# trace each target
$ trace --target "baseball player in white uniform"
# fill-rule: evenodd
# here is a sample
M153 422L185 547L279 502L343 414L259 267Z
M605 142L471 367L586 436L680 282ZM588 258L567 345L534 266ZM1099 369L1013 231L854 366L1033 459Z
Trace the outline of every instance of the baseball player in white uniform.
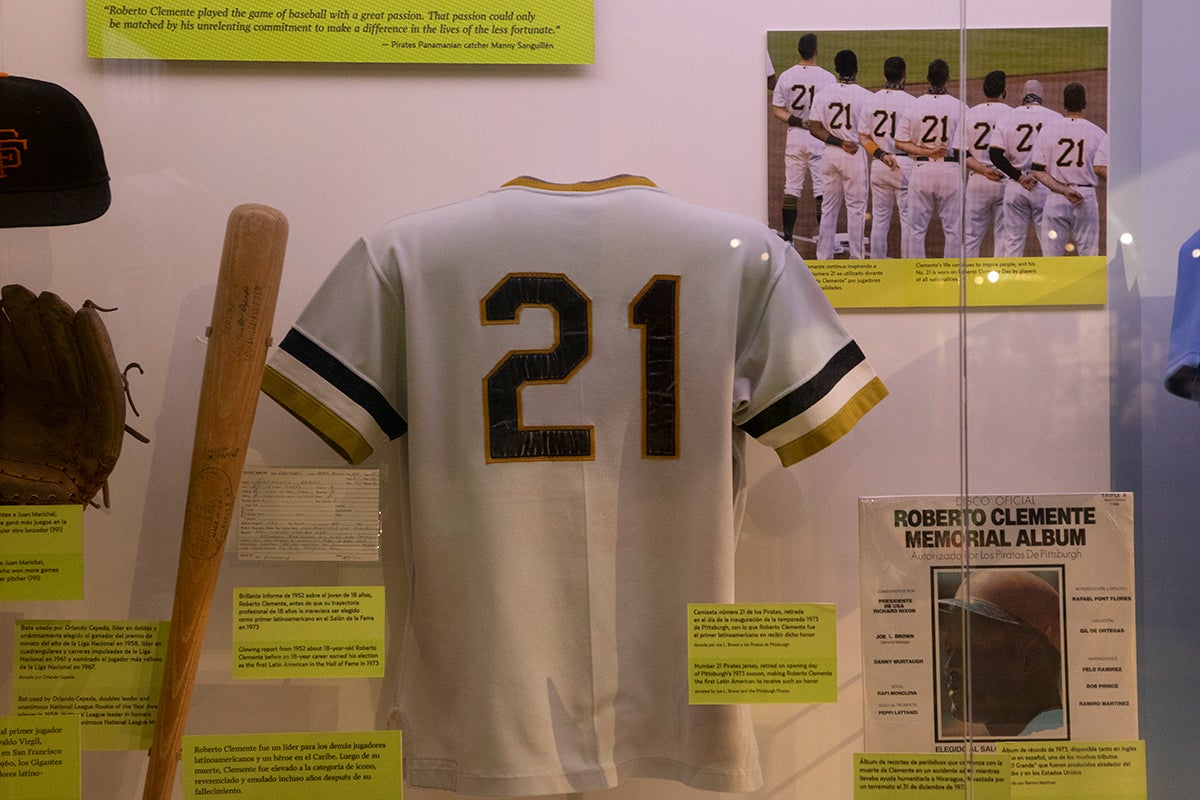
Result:
M749 792L762 783L748 706L689 703L688 603L732 603L738 510L745 490L744 451L749 436L775 449L784 465L797 462L836 440L887 393L793 247L760 222L675 200L646 179L629 175L593 182L557 185L526 176L474 199L403 217L368 233L349 249L268 360L263 390L354 463L394 439L405 455L404 483L395 487L408 514L395 550L406 554L408 593L393 714L403 725L407 783L488 797L598 792L633 776L676 780L708 791Z
M871 213L870 257L887 259L889 234L892 220L897 218L900 229L900 256L905 258L909 249L906 203L912 160L908 154L896 148L895 137L899 121L904 118L915 98L905 90L906 62L902 57L893 56L886 59L884 65L885 88L877 91L859 119L859 140L870 158L877 162L871 164L869 176Z
M967 113L965 135L968 156L967 160L968 176L965 191L964 253L966 258L977 258L981 255L982 242L989 228L993 230L993 255L997 249L996 244L1003 238L1004 192L1007 176L992 165L989 153L991 135L998 122L1012 108L1005 103L1006 76L1003 71L995 70L986 75L983 82L985 101L970 108Z
M945 237L944 258L958 258L962 251L962 223L963 181L959 161L963 151L962 125L966 112L965 105L945 89L950 75L949 64L939 57L930 63L927 74L929 93L917 97L896 131L897 147L914 157L915 162L910 179L907 206L910 229L910 258L923 258L926 254L926 237L933 214L938 212Z
M811 177L814 200L818 207L817 215L820 222L823 191L820 162L825 147L808 133L807 121L814 97L821 88L837 81L832 73L816 64L817 52L817 35L808 32L798 40L799 63L785 70L779 77L773 91L772 110L774 117L788 126L785 147L785 181L782 205L781 234L785 241L792 241L798 212L798 203L803 191L806 175Z
M844 201L846 212L849 256L853 259L862 259L864 255L865 216L868 200L868 170L865 151L858 144L859 119L862 111L872 100L872 93L856 83L858 68L856 54L851 50L842 50L835 55L835 69L838 74L838 81L819 90L810 111L809 128L814 138L824 143L825 150L821 160L823 191L822 217L820 222L816 252L817 260L833 258L839 214Z
M1082 116L1086 103L1086 89L1081 83L1071 82L1064 89L1064 114L1061 119L1044 126L1032 153L1032 174L1052 192L1047 199L1043 213L1043 239L1046 245L1044 255L1060 256L1072 251L1081 256L1099 256L1099 220L1097 196L1097 186L1100 178L1106 178L1108 161L1108 136L1101 128Z
M1030 171L1031 155L1039 134L1044 125L1061 117L1059 113L1043 105L1043 87L1039 80L1032 79L1025 82L1022 104L1014 108L999 121L993 131L989 149L991 163L1011 178L1005 187L1004 202L1004 231L1001 246L997 247L996 256L1013 258L1025 255L1027 232L1032 223L1044 254L1047 245L1042 239L1042 212L1049 190L1034 178Z

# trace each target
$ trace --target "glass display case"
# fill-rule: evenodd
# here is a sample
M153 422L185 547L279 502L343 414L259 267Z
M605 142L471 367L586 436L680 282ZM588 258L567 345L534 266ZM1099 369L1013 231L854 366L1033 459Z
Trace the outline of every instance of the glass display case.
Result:
M1189 7L1132 0L1033 3L934 2L900 15L887 3L809 9L782 2L685 6L659 2L570 5L587 9L557 58L540 4L428 10L405 4L171 4L0 0L0 71L61 86L86 108L102 142L111 203L66 223L13 215L0 231L1 281L98 307L124 378L129 427L103 495L61 524L72 532L59 595L19 580L27 543L0 550L12 588L0 604L0 723L82 712L78 792L58 764L45 767L55 797L139 797L175 589L203 374L230 211L247 203L271 207L287 218L286 251L269 337L272 355L354 242L391 221L487 194L515 179L574 187L615 176L642 176L673 198L752 221L800 257L888 392L874 408L788 468L763 442L748 442L730 477L739 482L733 602L780 621L788 608L814 614L832 663L805 673L830 696L779 702L760 690L747 693L762 787L731 792L745 798L902 796L903 757L925 758L909 783L971 797L1035 797L1050 753L1071 765L1058 788L1084 798L1104 779L1115 796L1183 797L1196 782L1189 736L1200 716L1189 668L1200 641L1191 599L1200 411L1184 377L1168 392L1167 367L1195 366L1193 215L1189 194L1200 178L1188 123L1195 100ZM195 660L183 763L166 791L174 797L202 797L197 747L299 748L319 733L347 743L405 727L393 703L410 594L410 457L402 430L386 431L375 450L332 447L262 394L244 452L245 473L230 524ZM294 26L342 24L340 12L364 16L355 41L306 63L235 11ZM274 609L295 600L323 610L287 634L315 647L347 647L323 673L265 657ZM685 781L627 777L616 764L612 788L570 780L558 797L699 798L710 793ZM154 50L155 41L122 38L124 23L205 24L228 40L209 55ZM1024 242L983 204L1017 190L1052 195L1056 224L1024 220ZM0 107L0 202L29 205L4 184L32 157L28 138ZM419 14L479 47L423 46L423 61L397 57ZM826 190L788 164L802 150L859 165L830 171ZM884 92L952 100L957 111L916 116L881 103ZM519 416L558 413L537 394L555 375L532 376L515 394ZM640 566L651 588L691 562L684 552ZM0 734L0 796L25 755ZM335 330L374 313L359 298L324 321ZM808 58L829 76L809 85L787 70ZM905 186L885 231L885 177ZM996 712L986 695L990 680L1016 693ZM720 314L674 331L704 341ZM964 125L937 150L935 127L957 117ZM445 789L405 783L412 798L447 796ZM562 710L559 724L605 727L603 714L581 721ZM1087 133L1057 128L1051 117L1087 121ZM393 55L381 62L361 53L366 40ZM99 705L111 696L145 699L123 709ZM101 686L82 679L84 663L100 664ZM954 185L958 200L925 188L940 179ZM399 777L373 782L371 791L399 792ZM470 35L524 41L509 50ZM649 324L629 308L631 337ZM434 318L409 336L439 336ZM495 620L476 612L470 621L487 633ZM480 405L479 390L445 406ZM855 93L820 95L839 79ZM104 637L123 638L121 662ZM963 766L987 781L962 784ZM811 59L800 40L816 33Z

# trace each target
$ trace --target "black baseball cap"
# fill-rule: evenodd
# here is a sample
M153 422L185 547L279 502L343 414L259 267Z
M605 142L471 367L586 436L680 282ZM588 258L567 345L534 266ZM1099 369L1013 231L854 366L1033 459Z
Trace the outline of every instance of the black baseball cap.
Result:
M70 225L92 220L104 214L111 202L109 178L98 133L90 116L80 101L68 91L54 83L0 73L0 228Z

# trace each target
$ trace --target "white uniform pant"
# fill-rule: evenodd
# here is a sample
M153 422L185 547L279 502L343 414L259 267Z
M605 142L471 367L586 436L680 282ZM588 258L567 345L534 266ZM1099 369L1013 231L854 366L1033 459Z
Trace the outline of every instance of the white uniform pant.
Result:
M910 258L922 258L926 256L926 237L933 214L938 212L945 237L944 258L960 258L962 250L961 222L963 195L961 169L957 162L918 160L913 168L908 191L907 208L910 225Z
M1052 192L1046 200L1042 221L1043 254L1049 256L1061 256L1067 254L1067 242L1074 242L1076 253L1081 256L1099 256L1099 216L1095 187L1075 187L1084 197L1084 202L1076 207L1063 195Z
M1032 191L1024 189L1018 181L1011 180L1006 183L1004 202L1004 246L995 254L1000 257L1015 258L1024 257L1028 227L1032 222L1044 254L1046 250L1046 243L1043 235L1042 216L1049 189L1039 182Z
M1003 204L1005 184L1009 182L1007 178L995 182L981 174L972 172L967 179L965 198L965 211L964 252L966 258L979 258L982 242L989 227L993 227L993 251L989 256L998 253L1003 238L1004 212Z
M898 219L901 236L900 256L904 257L908 250L908 226L906 205L909 177L912 167L912 158L897 154L898 168L894 170L877 161L870 163L870 198L872 223L870 239L870 256L874 259L888 258L888 242L892 219Z
M867 164L865 150L861 148L853 155L847 153L839 146L827 145L822 156L823 190L822 217L818 233L816 257L819 261L833 258L840 210L844 200L846 209L847 229L850 259L864 259L864 239L865 217L868 200Z
M784 158L785 171L784 194L799 198L802 194L806 175L811 175L814 197L820 197L823 193L820 163L825 144L814 137L805 128L789 129Z

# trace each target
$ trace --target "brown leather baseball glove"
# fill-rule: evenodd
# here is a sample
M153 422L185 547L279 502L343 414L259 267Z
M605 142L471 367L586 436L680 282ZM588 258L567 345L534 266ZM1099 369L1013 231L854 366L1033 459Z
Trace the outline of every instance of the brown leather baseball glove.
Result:
M36 295L20 285L8 285L0 289L0 504L87 504L103 488L119 456L125 427L124 385L107 331L95 306L88 300L77 312L50 291Z

